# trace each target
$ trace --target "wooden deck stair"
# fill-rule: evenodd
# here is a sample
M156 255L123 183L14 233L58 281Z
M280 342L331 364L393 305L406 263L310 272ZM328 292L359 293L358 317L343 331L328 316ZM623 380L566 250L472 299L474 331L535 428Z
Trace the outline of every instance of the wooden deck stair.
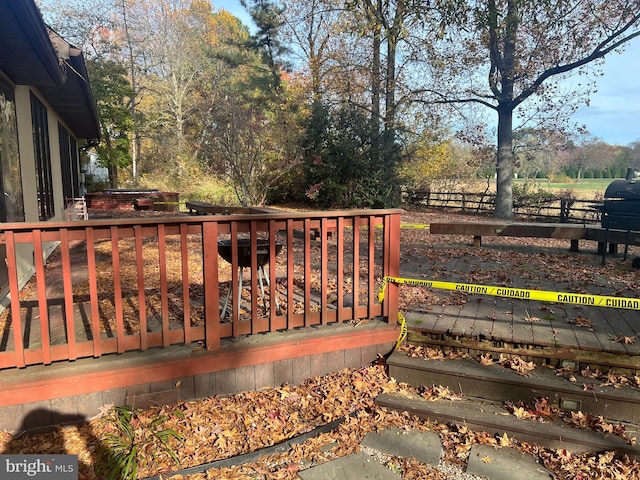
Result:
M518 418L503 407L506 402L533 404L534 399L546 397L553 406L565 411L578 411L615 422L627 422L627 431L632 437L637 433L640 422L639 398L636 389L594 385L593 389L585 390L583 385L592 383L593 379L585 379L576 374L576 382L571 382L555 375L554 371L547 367L540 367L524 376L499 365L486 366L471 358L436 360L408 357L403 351L396 351L388 358L389 374L399 382L404 382L416 387L447 386L451 392L462 395L460 399L429 401L419 396L411 397L383 394L376 399L376 403L386 407L408 412L415 415L444 423L462 425L498 436L506 434L511 438L538 444L550 448L563 448L573 451L593 452L614 450L635 459L640 458L640 447L630 444L620 437L587 430L576 429L557 421L542 422Z
M532 398L548 397L551 404L565 410L580 411L614 420L640 424L640 396L635 388L616 388L612 386L604 386L597 380L581 377L578 371L574 373L575 383L556 375L555 370L547 366L541 366L523 375L497 364L487 366L472 358L458 359L432 360L409 357L402 352L394 352L388 360L390 375L400 382L404 382L416 386L442 385L466 396L501 402L530 402ZM585 390L584 385L589 385L593 387Z

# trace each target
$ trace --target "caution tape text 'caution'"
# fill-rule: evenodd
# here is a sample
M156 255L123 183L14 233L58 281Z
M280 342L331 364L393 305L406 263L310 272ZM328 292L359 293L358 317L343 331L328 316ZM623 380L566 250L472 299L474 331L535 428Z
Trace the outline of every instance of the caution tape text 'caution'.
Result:
M579 305L636 310L640 310L640 299L586 294L559 292L482 285L430 280L413 279L396 277L384 277L379 294L379 301L382 302L387 284L391 283L414 286L425 286L431 288L502 297Z

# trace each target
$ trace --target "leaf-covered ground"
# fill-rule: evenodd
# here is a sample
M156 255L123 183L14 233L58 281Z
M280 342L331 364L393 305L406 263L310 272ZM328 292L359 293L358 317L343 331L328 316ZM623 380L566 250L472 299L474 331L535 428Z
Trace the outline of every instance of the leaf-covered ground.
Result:
M78 455L82 479L106 478L106 471L114 472L116 468L115 448L109 451L108 446L136 445L137 478L165 473L165 478L197 480L204 479L295 479L300 470L358 451L359 445L366 433L388 428L431 430L439 434L446 450L445 463L464 466L473 444L485 444L500 448L514 448L533 455L560 479L605 479L640 478L640 464L607 452L599 454L575 454L565 450L551 450L520 442L505 435L496 438L483 432L426 421L374 405L374 398L382 392L426 398L431 401L458 398L445 388L436 386L417 390L388 378L383 364L367 368L347 370L309 379L299 386L285 385L221 398L217 397L136 411L126 423L116 410L105 409L104 414L81 426L60 428L50 433L27 437L13 438L7 434L0 435L0 449L6 453L68 453ZM283 453L264 456L250 463L188 475L169 475L180 469L255 451L312 430L342 417L346 420L330 432L320 434ZM448 474L433 466L406 459L392 458L386 463L406 479L446 479ZM523 421L551 421L557 414L541 399L534 405L505 405L505 414L510 413ZM574 415L567 421L575 427L594 429L622 435L622 427L584 416ZM442 352L423 349L414 354L438 359Z
M348 370L309 379L299 386L285 385L224 397L217 397L127 413L105 407L103 414L82 426L59 428L50 433L14 438L6 433L0 435L0 451L7 453L69 453L78 455L82 479L103 478L127 457L126 453L135 446L135 462L138 479L262 449L344 417L344 422L333 431L316 436L282 454L274 454L250 463L177 478L198 479L295 479L299 470L357 451L366 433L394 426L404 429L434 430L439 434L446 449L446 462L464 466L471 446L477 443L493 445L497 448L515 448L532 454L560 479L605 479L640 478L640 465L628 459L616 457L615 452L596 454L576 454L563 450L550 450L519 442L506 436L495 438L484 433L430 422L379 407L373 401L381 392L423 396L433 401L454 397L447 389L435 386L418 391L406 385L400 385L387 376L383 364L363 369ZM603 268L596 255L578 255L567 253L568 241L495 238L487 241L510 246L503 249L475 249L477 267L466 273L468 281L476 283L508 284L515 268L520 276L533 282L543 274L567 283L577 291L589 287L629 294L638 290L638 273L618 259L611 259ZM407 212L403 217L401 271L424 277L444 279L455 274L446 268L466 248L469 238L431 236L423 225L452 216L425 212ZM427 309L432 304L465 300L452 293L437 293L419 288L401 289L401 309ZM448 475L435 467L408 460L390 459L390 465L407 479L446 479ZM559 415L549 408L543 398L532 405L505 405L505 411L525 421L549 421ZM590 428L624 436L621 426L579 415L563 420L577 428ZM504 358L504 367L527 372L528 363ZM428 350L414 354L436 359L441 353ZM622 378L607 379L605 374L599 381L626 383ZM478 358L480 362L494 362L488 358ZM614 340L633 343L633 338ZM628 381L636 388L637 378Z

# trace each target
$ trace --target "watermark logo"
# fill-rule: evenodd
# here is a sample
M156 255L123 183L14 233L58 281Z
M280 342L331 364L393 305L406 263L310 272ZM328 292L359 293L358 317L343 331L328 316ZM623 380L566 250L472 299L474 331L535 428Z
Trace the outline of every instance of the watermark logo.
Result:
M5 480L76 480L78 477L78 459L77 455L35 455L4 454L0 456L0 479Z

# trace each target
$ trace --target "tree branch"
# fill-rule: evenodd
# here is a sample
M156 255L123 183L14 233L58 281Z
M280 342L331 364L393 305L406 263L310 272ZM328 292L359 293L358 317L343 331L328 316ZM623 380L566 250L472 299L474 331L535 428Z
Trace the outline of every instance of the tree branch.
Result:
M583 66L597 59L602 58L607 54L640 35L640 31L635 32L621 38L608 46L607 45L635 25L640 19L640 12L631 18L622 29L618 31L613 35L607 38L597 45L589 55L577 61L554 67L546 70L533 82L529 88L523 90L518 96L513 99L512 104L514 108L536 92L539 87L549 78L555 75L562 74Z

